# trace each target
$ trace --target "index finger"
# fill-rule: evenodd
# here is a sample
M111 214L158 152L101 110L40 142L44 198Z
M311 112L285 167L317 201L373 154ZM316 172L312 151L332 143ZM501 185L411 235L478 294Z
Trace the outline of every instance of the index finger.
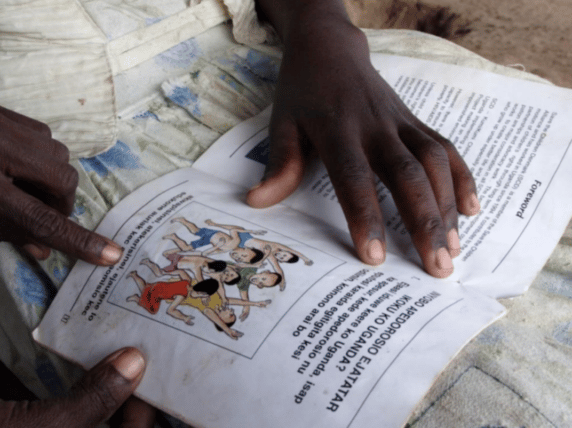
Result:
M37 199L29 195L12 185L2 185L0 189L0 218L6 219L9 223L13 224L18 232L16 238L21 242L35 242L63 252L93 264L107 266L115 264L121 256L123 251L117 244L110 240L86 229L75 223L56 210L46 205Z

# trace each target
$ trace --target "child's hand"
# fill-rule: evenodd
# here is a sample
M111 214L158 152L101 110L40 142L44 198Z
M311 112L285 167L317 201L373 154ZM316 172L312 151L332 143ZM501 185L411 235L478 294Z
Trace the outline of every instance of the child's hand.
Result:
M391 192L405 224L422 259L426 271L437 277L449 276L453 270L452 259L461 251L457 231L457 212L469 215L477 214L479 208L474 181L468 168L452 144L417 119L371 65L367 41L363 33L347 21L324 12L322 18L306 22L302 19L281 28L285 49L271 122L271 153L265 181L249 193L247 201L251 206L264 207L277 203L292 193L301 182L305 165L313 152L317 152L325 164L348 222L351 235L360 258L366 263L376 265L385 260L385 242L383 221L374 185L375 176L379 177Z

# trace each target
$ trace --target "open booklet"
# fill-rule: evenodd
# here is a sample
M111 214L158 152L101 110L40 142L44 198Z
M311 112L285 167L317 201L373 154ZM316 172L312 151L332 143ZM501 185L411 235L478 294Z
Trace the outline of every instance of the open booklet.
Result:
M136 395L197 427L324 427L401 426L440 372L467 341L504 312L495 298L523 293L551 253L572 214L572 194L567 190L572 174L572 130L567 127L572 91L504 77L476 70L395 56L373 55L374 64L418 117L453 141L472 170L478 185L482 211L478 216L460 219L461 255L455 259L455 273L442 281L425 274L387 190L380 183L378 189L388 233L388 255L385 265L375 268L362 264L355 257L344 217L323 164L315 164L299 190L280 206L254 211L243 203L244 190L260 180L268 154L269 110L238 126L215 143L192 168L175 171L136 190L110 211L96 231L125 246L123 257L114 267L97 267L78 261L34 335L41 344L89 369L114 349L133 345L147 354L148 368Z

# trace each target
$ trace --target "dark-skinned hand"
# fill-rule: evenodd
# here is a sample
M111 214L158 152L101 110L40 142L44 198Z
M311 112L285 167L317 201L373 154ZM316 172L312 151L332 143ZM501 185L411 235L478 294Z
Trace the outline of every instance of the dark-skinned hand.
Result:
M107 420L124 404L122 413L118 426L125 428L152 428L155 418L155 409L138 399L131 396L143 376L145 362L140 352L134 348L124 348L110 355L87 373L71 390L67 396L51 400L17 402L11 401L0 401L0 428L88 428L95 427Z
M116 263L122 254L122 249L110 240L85 229L67 218L73 210L74 197L78 182L78 173L69 163L69 151L63 144L53 139L49 127L45 124L1 107L0 108L0 241L7 241L23 247L33 256L39 259L44 259L48 257L52 248L97 265L110 265Z
M350 232L359 256L366 263L374 265L384 262L386 249L382 215L375 191L375 176L379 177L390 191L427 272L436 277L446 277L453 272L452 258L460 253L460 245L457 228L457 213L474 216L480 208L476 193L476 187L470 171L452 144L416 118L371 65L367 40L362 32L349 22L340 1L334 0L298 0L280 1L258 0L261 7L280 34L285 46L270 127L270 157L264 181L248 193L247 202L254 207L267 207L284 199L297 188L303 177L303 172L312 152L316 152L325 164L348 223Z

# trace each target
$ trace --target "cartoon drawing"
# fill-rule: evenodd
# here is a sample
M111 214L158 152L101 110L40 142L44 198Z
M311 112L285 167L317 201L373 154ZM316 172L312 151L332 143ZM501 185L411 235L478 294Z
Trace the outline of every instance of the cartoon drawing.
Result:
M183 321L188 324L192 325L193 316L183 314L175 308L186 296L191 294L191 285L190 276L187 280L147 283L135 270L129 273L128 277L134 280L140 290L140 294L135 294L127 297L126 301L135 302L152 314L156 314L159 310L162 301L165 300L171 302L166 313L172 316Z
M205 256L212 254L228 252L240 245L241 241L238 231L232 231L228 234L219 230L204 228L199 228L193 223L182 217L171 219L171 223L178 222L185 226L191 233L199 237L200 239L187 243L175 234L166 235L163 239L170 239L183 251L194 251L208 245L212 246L210 249L202 251L201 255ZM241 228L242 232L247 232L254 235L260 235L266 233L266 231L261 231L247 230ZM205 222L210 225L209 221Z
M153 263L148 259L143 260L142 263L147 265L157 276L161 276L156 272L162 272L161 274L172 272L176 270L182 270L190 272L199 283L204 280L204 274L212 278L214 274L219 284L219 294L225 305L227 304L226 295L223 284L233 285L239 282L240 277L236 271L228 269L226 261L216 260L210 258L192 254L184 255L179 253L180 249L172 249L164 252L163 254L167 259L171 261L170 265L162 269ZM215 275L220 272L222 275Z
M134 271L129 274L130 278L134 279L142 294L129 296L126 300L135 302L153 314L157 313L162 299L169 302L167 314L192 326L193 316L184 314L179 308L185 306L197 309L214 324L218 331L223 331L230 337L236 340L244 334L231 328L236 321L235 311L227 306L232 305L266 307L272 300L254 302L232 298L227 298L228 304L223 304L223 300L217 291L220 287L220 280L213 278L204 280L193 285L193 281L189 274L180 268L170 272L166 272L146 258L142 263L150 268L155 275L170 275L179 279L171 282L148 283ZM214 276L223 276L221 271Z
M231 235L235 235L239 237L239 241L234 249L230 250L230 255L241 267L252 266L260 266L267 258L276 273L280 274L281 278L280 284L280 291L284 290L286 284L285 280L285 276L279 262L294 263L301 259L309 266L314 263L308 258L301 253L285 245L275 242L263 240L252 236L253 232L245 229L239 226L220 224L215 223L211 220L206 220L207 225L228 230ZM258 230L256 234L262 234ZM258 257L262 252L262 258Z
M257 268L253 267L248 267L242 268L229 264L226 269L236 272L240 279L236 284L237 288L238 289L242 300L250 301L249 290L251 284L256 286L259 288L274 287L282 282L282 276L277 273L266 270L257 274ZM247 318L250 312L250 306L244 306L239 318L242 322Z

